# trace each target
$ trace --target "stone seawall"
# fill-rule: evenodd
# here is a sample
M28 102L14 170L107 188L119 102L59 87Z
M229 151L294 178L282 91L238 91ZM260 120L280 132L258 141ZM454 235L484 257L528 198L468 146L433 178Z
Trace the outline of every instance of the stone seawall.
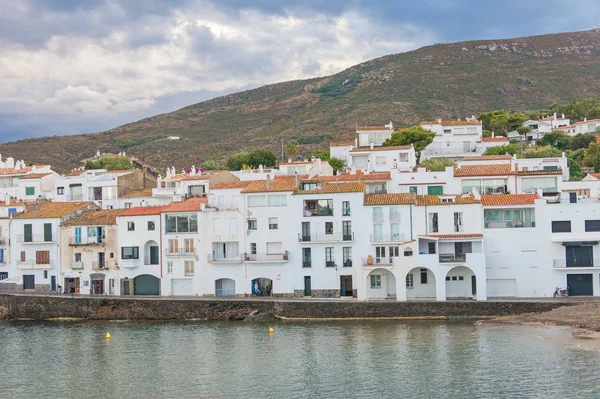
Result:
M469 301L443 302L365 302L326 300L322 301L308 300L196 299L85 297L24 295L14 294L0 294L0 319L31 319L38 320L64 318L71 318L95 320L164 320L187 319L228 320L243 320L251 316L298 319L391 318L486 317L545 312L563 306L581 304L581 302L525 301L496 301L474 302Z

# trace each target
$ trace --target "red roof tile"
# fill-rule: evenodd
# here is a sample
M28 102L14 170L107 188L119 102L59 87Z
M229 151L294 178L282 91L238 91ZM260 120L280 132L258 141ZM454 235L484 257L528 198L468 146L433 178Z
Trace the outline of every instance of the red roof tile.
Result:
M243 189L242 189L241 193L249 193L272 192L278 192L293 191L296 189L296 185L294 176L290 176L290 178L284 179L276 179L272 180L267 184L267 180L258 180L254 181L249 185Z
M148 206L146 207L137 207L126 209L119 213L118 217L129 216L138 216L159 215L167 206Z
M483 206L503 206L526 205L530 205L534 204L536 199L540 199L539 194L499 194L497 195L481 195L481 202Z
M507 142L509 141L508 138L500 136L501 137L484 137L482 138L482 142Z
M332 142L330 143L330 147L336 147L349 146L353 146L354 144L354 142L352 141L344 141L340 142Z
M210 188L211 190L220 189L241 189L246 187L252 183L252 181L236 181L232 182L220 182L215 184Z
M480 203L480 201L474 198L473 194L460 194L458 195L418 195L416 204L419 206L447 205L456 205L473 204ZM444 203L443 199L447 199Z
M295 190L295 194L301 195L308 194L330 194L341 193L364 192L364 182L332 182L330 183L325 183L322 188L319 188L311 190Z
M434 125L451 126L476 125L480 125L483 123L480 121L468 121L446 120L442 120L441 123L437 121L428 121L420 122L420 125Z
M463 239L482 238L483 234L473 233L458 233L454 234L431 234L419 235L420 237L424 237L440 239Z
M507 155L490 155L470 156L464 157L463 161L480 161L484 160L488 161L497 160L510 160L513 158L511 155L505 154Z
M463 165L454 168L454 177L461 177L494 176L513 175L517 173L513 171L512 172L510 164L489 164L485 165Z
M369 147L364 146L352 149L350 152L361 152L382 151L387 151L406 150L410 150L412 147L412 145L406 145L402 146L376 146L372 149Z
M390 180L391 176L391 172L385 172L363 173L358 171L354 174L343 174L331 176L316 176L310 179L312 181L320 181L324 182L339 181L357 181L380 180Z
M200 211L201 207L201 204L207 204L209 200L205 197L201 198L192 198L185 201L178 202L174 202L166 206L161 213L185 212L189 212Z
M364 206L383 205L408 205L416 203L416 195L413 193L395 193L393 194L371 194L364 197Z

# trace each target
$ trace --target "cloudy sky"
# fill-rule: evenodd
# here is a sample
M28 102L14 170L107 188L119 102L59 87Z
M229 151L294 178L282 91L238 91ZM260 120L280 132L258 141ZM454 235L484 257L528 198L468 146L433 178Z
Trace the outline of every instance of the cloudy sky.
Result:
M387 54L401 52L440 42L500 38L589 29L600 23L600 2L596 0L322 0L287 1L278 0L0 0L0 143L31 136L96 132L217 96L270 83L332 74L359 62Z

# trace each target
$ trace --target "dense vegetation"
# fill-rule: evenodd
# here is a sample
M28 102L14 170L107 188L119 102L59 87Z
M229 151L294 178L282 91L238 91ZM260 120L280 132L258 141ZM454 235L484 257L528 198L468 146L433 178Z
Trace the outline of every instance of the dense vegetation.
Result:
M134 165L129 158L130 157L114 155L108 155L98 159L94 159L88 160L85 164L85 169L96 169L119 170L125 170L134 169Z

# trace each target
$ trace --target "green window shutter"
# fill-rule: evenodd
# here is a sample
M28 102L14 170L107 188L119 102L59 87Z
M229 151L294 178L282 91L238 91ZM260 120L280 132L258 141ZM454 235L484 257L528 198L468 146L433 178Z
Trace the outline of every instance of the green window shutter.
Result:
M35 187L26 187L26 195L31 196L31 195L35 195Z
M52 240L52 224L50 223L45 223L44 226L44 241L49 242L53 241Z
M431 195L442 195L443 193L443 186L428 186L428 194Z
M24 227L24 242L32 242L32 224L25 224Z

